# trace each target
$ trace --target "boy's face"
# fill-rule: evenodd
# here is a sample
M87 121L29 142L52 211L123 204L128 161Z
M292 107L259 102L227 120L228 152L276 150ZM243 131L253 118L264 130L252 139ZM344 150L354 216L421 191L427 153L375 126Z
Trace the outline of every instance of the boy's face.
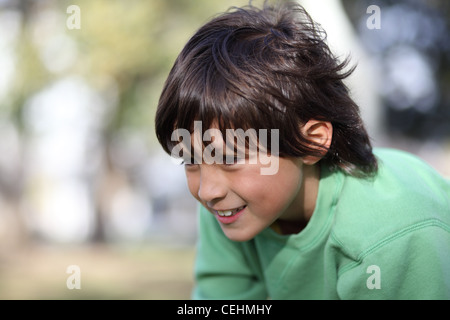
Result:
M253 238L279 218L286 219L300 218L299 212L303 202L303 194L302 189L304 177L303 171L304 165L300 158L279 158L279 166L277 172L272 175L261 175L261 168L267 166L262 164L259 160L254 164L244 160L231 165L223 164L209 164L203 163L185 165L188 186L191 193L196 199L216 217L223 231L228 238L235 241L246 241Z

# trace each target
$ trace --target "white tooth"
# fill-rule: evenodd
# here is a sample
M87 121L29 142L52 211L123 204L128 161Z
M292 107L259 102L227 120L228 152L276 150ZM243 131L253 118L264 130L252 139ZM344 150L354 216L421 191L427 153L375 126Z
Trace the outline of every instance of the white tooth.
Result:
M228 210L229 211L217 211L220 216L230 216L232 215L232 211Z

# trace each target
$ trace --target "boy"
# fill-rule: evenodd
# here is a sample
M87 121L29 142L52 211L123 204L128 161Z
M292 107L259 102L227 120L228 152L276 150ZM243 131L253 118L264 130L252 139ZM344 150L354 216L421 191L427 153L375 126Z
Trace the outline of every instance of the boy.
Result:
M339 63L326 45L324 34L299 4L287 3L276 7L265 5L262 10L251 6L231 10L205 24L188 42L175 62L163 89L156 116L156 134L166 152L184 159L189 190L200 203L198 244L195 271L196 283L192 298L202 299L450 299L450 184L424 163L411 155L393 150L373 150L357 109L342 81L353 71L344 72L347 62ZM275 170L262 171L276 158Z

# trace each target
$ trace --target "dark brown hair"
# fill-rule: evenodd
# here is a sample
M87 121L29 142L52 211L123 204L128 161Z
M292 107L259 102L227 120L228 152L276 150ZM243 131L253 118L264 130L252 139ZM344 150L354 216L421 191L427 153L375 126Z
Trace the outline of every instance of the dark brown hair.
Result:
M317 154L321 151L303 136L299 128L311 119L330 121L333 126L333 137L331 145L322 161L334 168L339 168L354 176L367 176L377 171L377 164L368 135L361 119L358 107L351 98L343 80L351 74L354 68L346 71L348 60L339 62L326 44L326 34L301 6L295 3L283 3L273 7L266 3L262 9L251 6L239 8L234 7L202 26L187 43L176 60L162 91L156 114L156 136L166 152L170 153L176 142L171 141L171 133L179 127L192 131L194 120L200 120L205 131L215 123L223 133L228 128L279 129L279 155L298 157Z

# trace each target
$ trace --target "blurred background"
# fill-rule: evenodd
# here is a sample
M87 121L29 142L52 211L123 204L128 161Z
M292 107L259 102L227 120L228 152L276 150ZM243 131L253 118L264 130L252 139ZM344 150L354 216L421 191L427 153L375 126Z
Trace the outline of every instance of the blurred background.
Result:
M249 1L227 0L84 0L0 0L0 299L189 299L193 283L192 273L196 236L196 203L188 193L183 169L162 152L154 133L154 116L161 89L175 58L191 35L214 15L233 6L246 5ZM449 38L450 2L443 0L358 1L354 0L299 0L315 20L326 29L330 46L339 58L349 56L358 67L347 83L358 103L375 146L400 148L418 155L450 179L450 43ZM81 289L69 289L67 268L72 265L79 266Z

